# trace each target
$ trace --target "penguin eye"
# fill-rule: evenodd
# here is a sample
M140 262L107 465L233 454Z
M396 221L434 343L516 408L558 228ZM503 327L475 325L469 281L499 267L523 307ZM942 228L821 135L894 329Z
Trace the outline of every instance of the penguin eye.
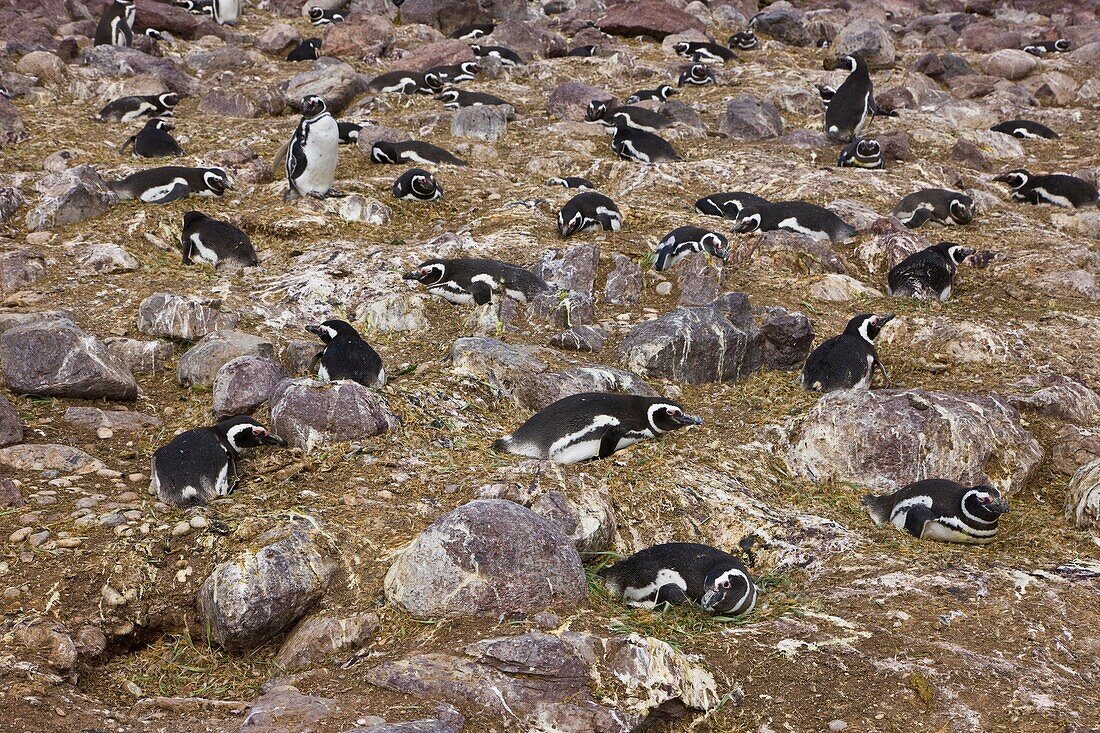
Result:
M266 429L259 427L253 427L252 430L253 435L257 437L264 437L267 433Z

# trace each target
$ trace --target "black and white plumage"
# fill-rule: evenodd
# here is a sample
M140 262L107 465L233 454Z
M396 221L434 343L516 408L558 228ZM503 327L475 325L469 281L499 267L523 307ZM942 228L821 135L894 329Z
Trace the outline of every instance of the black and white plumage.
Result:
M804 366L801 377L802 386L808 391L829 392L845 389L869 389L875 367L879 368L888 382L887 372L879 360L874 341L883 327L894 318L893 314L862 314L850 320L842 334L827 339L810 353Z
M695 210L701 214L721 217L734 220L738 218L742 210L747 206L757 206L771 203L760 196L745 192L713 193L700 199L695 202Z
M478 57L499 59L503 67L513 67L525 64L523 60L515 51L502 46L494 46L475 44L471 44L470 49Z
M102 121L129 122L145 117L167 117L172 115L174 107L178 104L180 97L174 91L155 95L142 95L123 97L112 101L102 108L95 116L95 120Z
M338 121L338 128L339 144L344 145L357 143L363 127L357 123Z
M716 232L695 226L682 226L671 231L659 244L655 253L654 267L656 271L668 270L683 258L694 252L705 252L718 259L724 261L729 257L728 241L726 237Z
M164 34L157 30L152 28L147 28L145 31L145 35L157 41L163 42L167 40L167 38Z
M1052 41L1040 41L1032 42L1024 46L1022 50L1037 56L1045 55L1049 53L1064 52L1069 51L1072 44L1068 39L1062 38Z
M880 143L872 138L858 137L843 149L838 159L838 167L853 167L865 169L880 169L884 167L884 152Z
M172 3L173 6L182 8L195 15L213 15L213 0L174 0Z
M735 55L730 48L713 42L689 41L680 41L673 45L673 52L698 62L704 62L723 63L734 59Z
M835 95L836 93L836 88L827 85L815 84L819 94L823 108L827 110L829 104Z
M168 122L160 118L154 118L147 121L143 129L125 141L120 150L132 145L134 156L150 158L177 156L182 155L183 151L174 137L170 133L175 127Z
M716 83L716 78L712 70L704 64L697 63L682 71L678 79L678 86L682 87L686 85L691 85L702 86Z
M482 67L476 62L472 61L468 61L453 65L442 65L433 67L427 70L424 74L433 74L440 79L441 84L451 84L464 82L473 80L482 71Z
M184 265L199 263L210 264L217 269L251 267L258 265L258 256L248 235L243 231L232 224L214 219L199 211L189 211L184 213L181 237L182 259Z
M891 269L888 274L888 295L895 297L934 298L944 302L950 297L958 267L969 257L975 253L974 249L950 242L942 242L910 255Z
M440 92L443 87L443 82L437 74L430 72L420 72L401 70L397 70L378 75L367 84L370 90L380 92L408 94L431 94Z
M661 85L656 88L649 90L641 90L628 97L625 101L626 104L635 104L647 101L653 101L662 102L667 101L669 97L677 93L677 90L669 85Z
M595 45L590 44L571 48L565 53L565 57L595 57L599 48Z
M742 208L734 228L736 233L743 233L781 229L807 235L818 241L828 239L834 242L845 240L857 234L855 228L848 224L835 213L825 208L802 201L781 201L761 204L747 205Z
M385 164L397 164L409 162L431 165L446 164L465 167L466 163L444 149L426 142L416 141L397 142L379 141L372 146L371 153L371 162Z
M951 190L934 188L921 190L905 196L890 213L909 228L917 228L929 221L945 226L969 224L975 215L976 206L972 198L965 194Z
M733 34L729 39L727 45L731 48L736 48L742 50L751 50L758 47L759 41L751 29Z
M989 130L1008 134L1021 139L1056 139L1060 136L1048 127L1040 123L1029 120L1016 119L999 123L991 127Z
M615 595L621 597L625 605L645 609L655 609L665 604L678 605L695 602L710 614L736 616L751 612L756 605L756 588L747 569L741 560L717 548L695 543L667 543L645 549L598 571L607 589Z
M608 130L614 130L611 145L613 152L622 158L648 164L682 161L681 157L667 140L653 133L629 127L619 120L612 120L614 126Z
M468 24L460 27L450 34L449 38L461 40L476 40L492 33L495 28L495 24L491 22L487 23L478 23Z
M986 485L968 487L955 481L944 479L926 479L908 485L893 493L882 496L866 495L861 499L876 526L891 524L916 538L963 544L986 544L993 541L997 535L999 518L1009 511L1009 505L996 488Z
M385 385L386 377L381 357L360 335L356 329L345 321L333 319L328 320L317 326L307 326L305 330L316 335L326 344L316 357L318 378L328 381L351 380L368 387L378 388Z
M210 14L219 25L235 25L239 17L241 4L241 0L212 0L210 8Z
M1025 169L1016 169L995 177L994 180L1006 183L1012 188L1012 200L1033 204L1047 203L1068 208L1094 206L1100 201L1100 195L1094 185L1083 179L1063 174L1036 175Z
M557 226L562 237L568 237L577 233L602 229L606 231L620 231L622 222L622 215L613 200L603 194L593 191L589 191L575 195L562 207L557 216Z
M593 100L586 109L586 121L593 122L600 122L613 129L621 126L655 133L672 125L674 121L664 115L642 107L634 106L621 106L609 108L605 101Z
M322 39L318 38L309 38L302 41L293 49L287 54L287 60L294 62L313 60L320 58L321 54Z
M678 429L684 426L702 424L702 419L685 413L680 405L662 398L610 393L581 393L558 400L535 414L509 436L498 440L493 445L493 449L499 452L569 464L608 456L639 441Z
M502 295L524 303L551 288L548 284L529 270L513 264L487 259L430 259L420 264L416 270L403 274L403 279L417 281L426 286L429 294L454 304L463 305L486 305Z
M270 434L267 429L250 417L240 416L221 421L214 426L185 431L155 451L152 460L150 489L161 501L183 508L201 505L215 498L228 495L234 488L238 479L236 465L242 449L270 445L286 446L286 442Z
M411 168L399 176L394 183L392 191L395 198L402 200L421 201L432 201L443 197L443 190L430 172L419 168Z
M329 112L325 101L319 96L311 95L303 98L300 105L302 116L289 144L285 165L288 187L285 199L307 196L321 198L331 194L338 160L339 128L336 121Z
M868 67L862 56L857 54L843 57L837 61L838 68L846 68L851 72L828 102L826 109L824 126L825 134L831 139L847 143L859 135L862 129L873 113L873 87Z
M567 188L595 190L595 186L586 178L574 176L560 177L548 179L547 185L561 186Z
M444 103L444 108L456 110L463 107L482 106L495 106L508 107L514 115L514 106L502 99L494 95L482 92L473 92L452 88L443 90L436 98Z
M146 203L163 204L193 195L220 196L232 186L226 170L219 168L204 168L180 166L163 166L137 172L119 181L108 183L108 187L122 199L137 199Z
M315 26L323 26L343 22L345 18L344 12L335 9L316 7L311 7L308 11L308 16L311 23Z
M94 38L94 46L113 45L130 47L133 43L133 26L136 14L135 0L114 0L104 11L97 25Z

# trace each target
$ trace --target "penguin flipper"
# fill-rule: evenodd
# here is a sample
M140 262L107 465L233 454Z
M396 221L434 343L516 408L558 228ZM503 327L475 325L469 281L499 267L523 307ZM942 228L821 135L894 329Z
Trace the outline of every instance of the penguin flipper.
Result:
M922 207L913 212L909 219L903 223L907 228L914 229L919 227L931 220L933 216L933 209Z
M481 306L486 305L492 301L493 291L488 284L481 282L476 282L471 284L470 291L476 305Z
M614 428L610 428L604 432L601 441L598 456L600 458L607 458L616 452L618 444L622 436L622 432Z
M174 184L171 189L159 196L148 198L143 194L141 199L147 203L160 204L164 204L184 198L191 194L191 187L186 183L181 181Z
M910 507L906 514L905 530L914 537L920 539L924 532L927 522L935 520L936 516L928 507L921 505Z
M684 605L689 604L690 600L681 587L673 583L667 583L659 588L654 599L655 607L658 607L664 604L675 605Z
M137 134L131 136L120 146L119 151L120 153L124 152L130 146L135 144L137 138Z
M599 212L596 218L604 231L613 231L614 225L610 216L607 212Z

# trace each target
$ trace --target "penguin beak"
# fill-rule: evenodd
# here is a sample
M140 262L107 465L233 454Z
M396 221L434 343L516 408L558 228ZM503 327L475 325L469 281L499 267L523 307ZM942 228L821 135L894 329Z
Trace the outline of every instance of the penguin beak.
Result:
M403 280L419 280L420 275L419 271L411 271L403 274L402 277Z
M887 314L881 315L876 316L876 325L880 327L880 328L895 318L895 314L891 313Z
M995 176L993 180L995 181L1007 183L1011 182L1012 178L1011 174L1000 174L1002 175Z
M998 514L1005 514L1010 512L1010 508L1006 499L1001 499L991 503L989 507L990 510Z
M320 326L310 325L305 327L306 331L315 335L320 336L322 335L322 330Z
M717 603L720 599L720 595L715 589L708 589L702 597L699 604L705 611L712 612Z
M268 445L274 445L282 447L286 447L288 445L286 441L269 433L260 438L260 443Z
M703 424L702 418L684 413L680 413L671 417L676 422L682 425L699 425Z

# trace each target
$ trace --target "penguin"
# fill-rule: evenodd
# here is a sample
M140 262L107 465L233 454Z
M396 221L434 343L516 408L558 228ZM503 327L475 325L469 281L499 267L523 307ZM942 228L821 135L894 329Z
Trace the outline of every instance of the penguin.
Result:
M728 47L743 50L751 50L757 48L759 44L759 40L751 29L732 34L727 43Z
M828 392L844 389L870 389L874 369L878 367L889 384L889 377L878 356L873 342L883 327L894 318L893 314L862 314L850 320L842 334L827 339L810 353L803 368L801 379L802 385L807 391Z
M611 146L613 151L621 158L648 164L683 161L669 142L656 134L629 127L620 120L612 120L614 126L608 126L609 131L614 130Z
M717 216L729 219L736 220L744 207L765 205L771 202L759 196L745 192L731 192L711 194L696 201L695 206L696 212L706 215Z
M135 157L155 158L160 157L178 156L184 154L177 141L169 134L175 127L161 118L154 118L147 121L143 129L126 140L120 148L120 152L125 150L128 146L133 145L133 153Z
M574 234L601 229L605 231L620 231L622 223L622 215L615 203L607 196L591 190L574 196L562 207L557 216L557 224L559 232L564 239Z
M580 393L563 398L540 410L510 435L494 441L494 451L567 464L607 457L618 451L644 439L652 438L688 425L701 425L703 419L685 413L680 405L662 398L611 393Z
M680 41L673 45L674 53L691 59L696 62L702 62L723 63L734 59L735 55L730 48L711 42L689 41Z
M329 9L318 7L311 7L308 11L308 16L312 24L318 27L342 22L346 19L343 12L333 9Z
M565 57L593 57L597 55L598 49L596 45L584 45L570 49L565 53Z
M616 127L620 122L623 126L639 130L655 133L672 125L674 121L664 115L642 107L632 106L621 106L609 108L604 101L594 100L588 104L586 112L586 121L593 122L600 122L609 127Z
M989 130L1008 134L1021 139L1058 139L1059 135L1048 127L1037 122L1026 120L1010 120L993 125Z
M573 176L552 178L548 180L547 185L560 186L567 188L594 190L595 186L586 178Z
M963 544L988 544L996 538L1000 516L1009 512L1009 505L996 488L986 485L966 486L955 481L944 479L927 479L912 483L890 494L882 496L864 495L861 500L876 526L891 524L916 538Z
M1035 175L1024 169L1016 169L997 176L993 180L1007 183L1012 188L1012 200L1034 204L1048 203L1068 208L1094 206L1100 201L1100 195L1094 185L1080 178L1062 174Z
M302 99L301 106L302 116L289 144L286 157L286 169L288 188L283 200L290 200L299 196L308 196L319 198L340 194L332 189L338 156L339 130L337 122L328 111L325 101L320 96L310 95Z
M915 229L929 221L945 226L954 225L964 225L972 222L975 212L975 203L971 197L963 193L944 189L932 188L915 192L904 197L890 213L908 228Z
M711 69L704 64L696 63L691 66L682 72L678 79L678 86L693 85L701 86L716 83L716 79Z
M1038 41L1030 43L1024 46L1023 50L1033 55L1040 56L1048 53L1065 52L1071 49L1071 42L1067 39L1062 38L1052 41Z
M436 181L430 172L419 168L411 168L398 177L393 186L393 193L394 197L401 200L422 201L432 201L443 197L443 189Z
M477 44L472 44L468 47L476 56L481 57L498 58L504 67L513 67L525 64L523 60L516 52L502 46L485 46Z
M296 62L320 59L321 53L322 38L309 38L300 42L295 48L291 50L287 56L287 61Z
M456 157L444 149L429 143L418 141L397 142L379 141L372 146L371 153L371 159L373 163L394 164L413 162L428 165L446 164L458 166L467 166L466 162Z
M860 54L841 57L837 62L837 68L847 68L850 73L831 98L826 109L824 128L828 138L846 143L858 136L863 127L872 114L873 98L873 87L868 68L866 63Z
M213 15L213 4L214 0L175 0L172 4L176 7L182 8L195 15Z
M213 426L185 431L154 452L151 463L150 490L163 502L182 508L202 505L214 498L228 495L238 482L237 465L242 449L265 445L286 446L287 442L275 436L249 416L238 416L221 421Z
M831 211L822 207L802 201L781 201L762 204L747 205L742 208L734 228L735 233L744 233L780 229L807 235L818 241L828 239L835 242L850 238L856 234L856 230Z
M942 242L910 255L891 269L888 274L888 295L894 297L935 298L944 303L950 297L958 266L975 253L975 249L950 242Z
M879 142L872 138L858 137L843 149L838 159L837 167L853 167L865 169L880 169L884 167L884 154L883 149Z
M465 25L457 29L450 34L449 38L461 40L475 40L491 34L495 28L494 23L490 22L488 23L475 23Z
M718 233L696 226L682 226L671 231L659 244L655 253L654 270L665 271L693 252L705 252L718 259L726 261L730 254L726 237Z
M111 45L131 47L133 43L133 26L136 14L135 0L114 0L104 11L97 25L94 37L94 46Z
M156 95L143 95L123 97L112 101L100 110L93 118L99 121L129 122L144 117L170 117L180 98L176 92L168 92Z
M482 71L482 67L476 62L472 61L468 61L453 65L442 65L433 67L427 70L424 75L433 74L440 80L441 84L454 84L473 80Z
M147 28L145 31L145 35L151 38L156 41L161 42L165 42L167 38L164 34L157 30L152 28Z
M176 166L165 166L139 171L119 181L108 183L108 187L123 200L137 199L146 203L165 204L194 194L208 196L222 196L231 186L227 172L220 168L207 168Z
M344 145L357 143L362 130L362 126L356 123L338 121L338 126L339 144Z
M241 0L213 0L211 4L211 14L216 23L220 25L235 25L238 20L240 12L240 4Z
M212 265L215 269L253 267L258 264L258 257L249 237L245 232L229 223L214 219L199 211L188 211L183 214L183 224L181 236L182 262L186 265L201 263Z
M514 106L502 99L491 94L480 92L471 92L453 88L445 90L435 98L444 102L444 108L455 110L463 107L480 106L494 106L511 107L514 111Z
M815 84L821 99L822 106L824 110L827 110L830 102L836 94L836 89L831 86L819 84Z
M684 605L690 602L698 604L705 611L714 615L737 616L752 612L756 603L756 587L747 569L741 560L717 548L698 543L666 543L645 549L597 572L612 595L621 597L626 606L653 610L665 604Z
M442 90L443 82L437 74L430 72L421 73L412 71L396 70L379 75L368 83L368 88L374 91L392 93L413 94L417 93L426 94L436 93Z
M656 89L648 90L641 90L633 94L626 99L625 103L629 105L649 101L663 102L668 100L669 97L678 93L676 89L668 85L660 85Z
M522 302L528 302L541 293L549 291L551 286L530 271L517 265L486 259L430 259L420 264L416 269L403 275L404 280L416 281L426 286L429 294L453 304L464 305L474 304L479 306L488 304L501 295Z
M385 385L386 377L381 358L378 354L360 335L355 328L345 321L332 319L315 326L307 326L305 330L316 335L324 342L325 346L315 357L318 377L326 381L351 380L368 387L379 388Z

